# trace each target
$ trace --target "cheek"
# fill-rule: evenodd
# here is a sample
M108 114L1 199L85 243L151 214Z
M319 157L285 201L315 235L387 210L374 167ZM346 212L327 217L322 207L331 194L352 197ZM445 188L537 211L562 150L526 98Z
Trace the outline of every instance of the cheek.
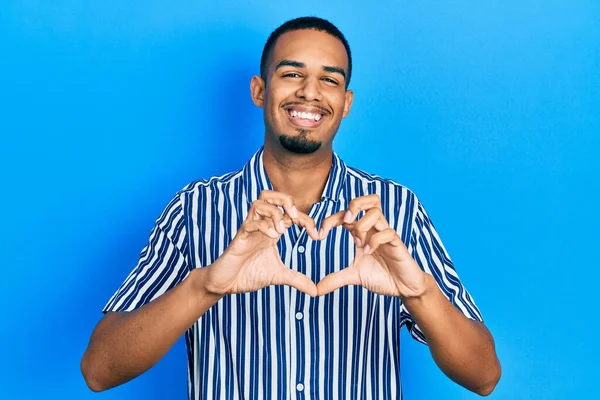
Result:
M280 93L276 92L271 92L269 95L269 100L267 106L271 113L276 114L281 107L280 107L282 103L282 98Z
M335 103L335 111L337 115L335 116L338 118L342 118L343 116L344 111L345 107L345 98L346 100L344 93L340 95L336 96Z
M335 88L335 89L329 92L327 97L332 107L337 108L335 109L343 108L345 101L346 96L345 91L345 90L339 88Z

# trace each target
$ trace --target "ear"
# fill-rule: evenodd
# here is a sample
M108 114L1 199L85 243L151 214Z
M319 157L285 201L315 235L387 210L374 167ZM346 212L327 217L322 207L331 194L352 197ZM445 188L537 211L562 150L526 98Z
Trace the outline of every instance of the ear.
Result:
M348 89L345 93L345 100L344 109L343 113L342 118L346 118L350 111L351 107L353 103L353 91Z
M254 103L257 107L263 108L264 106L265 81L261 77L257 76L253 76L250 84L251 96Z

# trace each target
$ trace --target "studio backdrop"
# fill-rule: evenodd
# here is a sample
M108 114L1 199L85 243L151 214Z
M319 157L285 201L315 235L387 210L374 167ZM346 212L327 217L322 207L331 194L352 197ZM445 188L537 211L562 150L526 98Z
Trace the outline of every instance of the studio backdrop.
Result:
M185 348L182 340L151 371L125 385L97 395L88 391L78 365L103 306L135 265L155 220L174 194L190 182L239 169L263 142L262 111L250 102L249 81L258 72L261 51L270 31L286 20L303 15L321 16L338 25L351 44L354 60L351 88L355 93L354 107L338 133L333 147L347 164L399 182L414 191L425 205L463 281L477 303L496 343L504 374L491 399L597 399L598 344L596 290L600 270L598 218L600 127L600 4L597 0L550 1L522 0L490 1L306 1L299 3L264 1L79 1L3 0L0 4L0 132L1 238L0 399L185 399L187 391ZM406 399L475 399L479 397L449 381L436 367L427 348L402 331L403 390Z

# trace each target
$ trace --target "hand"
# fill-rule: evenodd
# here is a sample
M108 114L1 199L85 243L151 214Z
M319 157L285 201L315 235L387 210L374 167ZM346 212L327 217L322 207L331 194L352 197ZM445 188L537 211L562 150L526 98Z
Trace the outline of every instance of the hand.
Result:
M305 275L287 268L283 263L278 252L277 243L282 234L293 224L306 228L308 235L315 240L320 239L313 219L301 212L294 206L291 196L276 191L262 191L259 200L252 203L247 218L242 224L236 235L223 254L210 266L204 286L208 292L223 295L256 291L270 285L288 285L312 296L318 295L316 285ZM285 214L278 208L283 207Z
M342 211L327 218L322 222L320 234L321 239L325 238L331 229L338 226L342 226L352 234L356 245L356 255L351 265L344 269L326 276L317 285L318 295L324 295L346 285L360 285L368 290L379 294L404 298L420 296L425 290L426 285L425 274L411 256L395 230L390 227L382 212L380 199L378 195L375 194L356 198L351 201L347 211ZM360 220L356 221L356 216L362 211L367 211Z

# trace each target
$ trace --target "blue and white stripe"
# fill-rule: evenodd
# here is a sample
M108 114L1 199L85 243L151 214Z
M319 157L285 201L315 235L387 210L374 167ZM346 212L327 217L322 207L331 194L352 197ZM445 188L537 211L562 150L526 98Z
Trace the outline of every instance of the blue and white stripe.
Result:
M320 298L312 298L290 287L271 286L256 292L226 296L205 313L186 333L188 357L188 390L190 399L398 399L402 398L400 375L400 330L405 323L416 340L426 343L425 337L399 299L375 294L357 286L347 286ZM193 268L201 268L214 262L225 249L246 217L251 204L264 189L273 189L264 171L261 148L240 171L219 177L195 182L178 192L158 219L137 265L105 307L104 311L131 311L155 299L182 281ZM349 167L334 153L332 168L321 201L313 206L309 214L319 225L327 216L345 209L353 198L374 193L380 194L384 214L391 226L395 228L422 269L434 276L443 293L467 318L482 321L481 314L459 279L451 261L423 206L410 190L394 182ZM324 241L312 241L303 229L294 226L284 234L277 245L286 266L306 274L316 283L328 274L348 266L354 258L355 250L351 236L341 227L334 229Z

